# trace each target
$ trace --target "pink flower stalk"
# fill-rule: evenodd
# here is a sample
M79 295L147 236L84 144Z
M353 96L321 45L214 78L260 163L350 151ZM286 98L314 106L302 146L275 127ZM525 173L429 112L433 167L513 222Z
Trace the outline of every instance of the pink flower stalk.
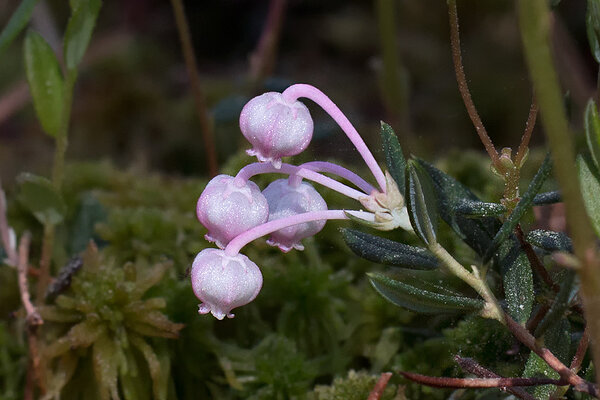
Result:
M202 302L199 306L199 314L210 313L220 321L225 317L233 318L232 309L247 304L256 298L262 286L263 279L259 267L243 254L227 255L222 249L203 249L196 257L193 263L191 271L191 282L194 293Z
M268 222L251 229L238 236L229 242L225 249L226 255L235 256L247 244L254 240L286 227L313 221L349 219L348 214L366 221L374 221L374 214L362 211L348 210L325 210L293 215L285 218L277 219Z
M338 124L346 134L363 158L376 180L382 192L386 193L386 182L384 174L360 135L348 119L337 106L334 102L329 99L323 92L311 85L305 84L296 84L289 87L282 93L282 97L289 103L295 102L299 98L303 97L312 100L324 109Z
M267 221L269 211L267 201L256 184L250 181L240 182L233 177L226 175L218 175L209 182L199 198L197 205L197 218L209 230L205 237L209 242L215 242L218 247L224 248L231 239L246 231Z
M284 179L280 179L271 183L263 192L269 205L269 221L280 219L304 213L327 210L327 204L320 195L310 184L303 182L294 186L289 184L288 180ZM302 239L312 236L321 231L325 224L325 220L318 220L289 226L273 232L267 242L269 245L276 246L284 252L288 252L293 248L300 250L304 250L304 246L300 243Z
M237 184L242 185L251 177L255 175L267 173L281 173L295 176L300 178L304 178L320 184L353 199L358 200L367 194L356 190L326 176L320 174L312 170L284 163L278 168L266 163L254 163L246 166L239 171L235 178ZM298 185L301 179L296 182Z
M252 99L245 105L240 115L239 125L243 135L252 144L253 148L247 151L249 155L256 156L260 162L271 162L275 168L281 167L281 158L285 156L293 156L303 151L311 141L313 132L313 121L306 106L297 100L288 101L284 99L281 93L269 92Z

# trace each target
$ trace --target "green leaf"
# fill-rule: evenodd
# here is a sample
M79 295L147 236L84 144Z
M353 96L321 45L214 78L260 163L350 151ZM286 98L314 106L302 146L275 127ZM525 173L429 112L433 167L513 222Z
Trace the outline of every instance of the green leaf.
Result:
M586 107L584 121L587 144L596 167L596 168L600 169L600 119L596 105L593 99L590 99Z
M562 362L568 365L568 359L571 340L571 328L569 323L566 319L562 319L561 321L550 328L544 337L544 345ZM527 378L532 377L545 377L553 379L560 379L559 374L555 371L535 353L531 352L523 373L523 377ZM551 385L536 386L533 390L533 396L538 400L548 400L555 391L557 386Z
M410 221L416 234L427 244L436 242L438 219L438 212L433 184L428 174L415 161L408 164L407 186L408 190L407 205Z
M558 203L562 201L562 197L560 191L553 191L549 192L546 192L538 194L534 197L533 204L537 206Z
M391 126L381 120L381 128L380 132L382 140L383 149L385 154L387 168L393 178L397 184L401 194L406 197L405 183L406 167L406 161L397 137Z
M48 179L27 173L22 173L17 179L19 186L19 192L18 199L36 218L39 222L45 225L57 225L62 221L66 213L66 206L62 198Z
M38 1L39 0L22 0L20 4L13 14L8 22L0 34L0 59L2 54L15 38L25 27L31 18L33 10Z
M469 189L453 178L423 160L418 159L419 164L425 169L433 181L435 193L441 218L447 223L462 240L481 256L485 253L486 249L491 245L492 238L501 225L497 218L487 217L473 219L456 212L459 204L465 199L476 201L481 201Z
M434 283L422 279L418 275L410 274L406 271L396 276L397 279L393 279L385 275L378 273L367 273L369 280L374 289L387 300L396 305L414 311L422 313L436 313L466 311L474 311L482 309L484 305L483 301L479 299L474 299L449 290L441 278L441 274L435 274L440 278Z
M64 39L64 57L67 68L70 71L76 70L82 59L88 47L95 24L102 4L100 0L71 0L71 5L72 13L68 23Z
M467 199L461 199L458 205L456 212L469 217L495 217L502 216L506 211L506 207L501 204L497 203L489 203Z
M587 0L586 25L586 29L591 52L596 61L600 64L600 40L599 42L600 34L600 0Z
M51 48L43 38L37 33L33 31L29 31L25 39L24 48L25 65L27 78L35 109L39 120L45 132L52 137L57 137L60 128L63 108L64 84L62 74L56 56Z
M528 233L526 237L526 241L533 245L538 247L548 252L562 251L573 252L572 241L565 233L542 230L535 230Z
M95 231L96 224L107 220L107 214L103 206L93 194L88 192L83 194L71 228L71 237L70 246L71 254L77 254L85 250L90 240L98 241L99 238Z
M577 165L578 171L582 194L587 212L596 233L600 238L600 196L598 195L600 192L600 173L590 165L591 164L582 157L580 155L577 159Z
M552 165L549 153L545 158L540 168L534 177L526 191L523 195L513 211L504 223L494 238L490 247L487 251L484 257L484 262L487 262L494 254L502 242L504 242L512 233L521 220L526 211L531 207L535 196L538 193L551 171Z
M370 261L382 264L413 269L434 269L438 267L439 263L435 256L425 249L408 245L379 237L355 230L349 229L342 229L341 232L344 239L349 248L357 255Z
M505 297L509 313L513 319L520 323L526 323L532 312L535 294L533 283L533 276L530 264L526 255L521 249L520 244L514 236L510 240L504 241L500 247L498 256L498 261L502 275Z
M558 321L563 318L564 314L568 309L572 300L577 294L579 290L579 281L577 280L575 271L568 270L565 272L565 276L562 280L559 291L555 297L553 302L550 308L535 330L535 336L538 337L542 336L550 326L556 325Z

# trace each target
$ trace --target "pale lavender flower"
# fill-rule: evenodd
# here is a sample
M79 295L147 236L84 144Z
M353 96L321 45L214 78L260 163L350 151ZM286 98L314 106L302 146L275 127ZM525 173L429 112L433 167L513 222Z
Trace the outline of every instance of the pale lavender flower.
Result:
M218 175L210 181L199 198L197 205L197 218L209 230L205 237L208 241L216 243L220 248L224 248L231 239L248 230L267 221L268 217L268 204L266 199L261 193L257 185L250 181L235 181L235 178L227 175Z
M254 148L248 150L248 154L255 156L262 162L270 162L278 169L281 165L281 157L297 155L305 149L311 141L313 132L313 121L306 106L297 100L286 101L281 93L269 92L252 99L245 105L241 113L239 122L242 133Z
M257 265L244 255L239 253L232 256L226 255L224 250L210 248L202 250L196 257L192 265L191 276L192 287L195 294L202 302L199 306L199 314L205 314L210 313L221 321L226 315L229 319L234 317L231 310L249 303L255 299L261 289L263 280L261 272Z
M285 218L304 213L310 212L327 210L327 205L321 196L310 184L303 182L297 185L290 185L287 179L280 179L269 184L263 193L267 200L269 205L269 221ZM287 252L294 248L300 250L304 249L301 240L314 235L320 231L325 225L325 220L312 221L286 227L278 230L272 233L267 243L271 245L279 247L282 251Z

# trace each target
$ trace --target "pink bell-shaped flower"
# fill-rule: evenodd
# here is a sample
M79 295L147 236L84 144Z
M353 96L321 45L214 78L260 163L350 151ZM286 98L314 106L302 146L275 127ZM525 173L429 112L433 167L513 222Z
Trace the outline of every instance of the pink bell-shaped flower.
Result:
M249 155L256 156L260 162L270 162L278 169L281 165L281 157L299 154L307 147L311 140L313 132L313 120L306 106L297 100L290 103L285 100L281 93L275 92L268 92L252 99L244 107L240 116L240 129L248 141L252 144L253 148L247 151Z
M234 256L227 256L224 250L209 248L201 251L194 260L191 271L191 282L194 293L202 302L199 306L199 314L205 314L210 313L221 321L226 315L229 319L234 317L231 310L249 303L256 298L261 289L263 280L261 272L257 265L246 256L240 253Z
M327 204L321 196L310 184L303 182L295 187L289 184L287 179L279 179L268 185L263 192L269 204L269 221L274 220L312 211L320 211L327 210ZM298 250L304 250L301 240L314 235L324 227L326 220L301 223L281 229L272 233L267 243L273 246L279 247L283 252L287 252L294 248Z
M268 202L256 184L250 181L239 183L234 177L226 175L218 175L209 182L202 193L197 204L197 218L209 230L205 237L208 241L216 243L220 248L224 248L228 242L238 235L254 227L266 222L268 218Z

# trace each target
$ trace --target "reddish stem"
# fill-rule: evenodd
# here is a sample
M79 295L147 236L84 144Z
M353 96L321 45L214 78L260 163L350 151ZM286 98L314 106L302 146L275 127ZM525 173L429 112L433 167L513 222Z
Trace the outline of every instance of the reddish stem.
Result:
M389 381L392 376L392 373L387 372L389 373L382 373L376 384L370 393L367 400L379 400L383 394L384 391Z
M434 377L418 374L406 372L398 372L409 380L428 386L442 388L491 388L514 387L536 386L550 384L561 386L565 384L562 380L558 380L547 378L458 378Z
M534 95L530 108L530 109L526 123L525 130L520 143L517 153L515 157L515 163L520 169L522 162L527 150L536 121L538 111L537 102Z

